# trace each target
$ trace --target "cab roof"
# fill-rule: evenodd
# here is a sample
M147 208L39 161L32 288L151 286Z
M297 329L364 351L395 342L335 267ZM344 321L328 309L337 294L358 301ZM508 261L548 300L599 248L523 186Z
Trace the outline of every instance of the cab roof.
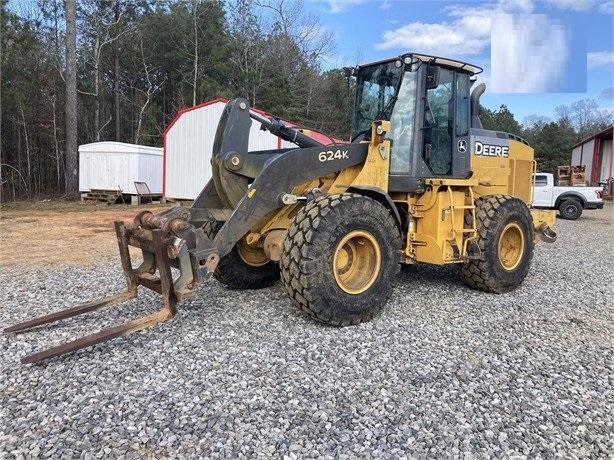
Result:
M428 64L437 65L465 72L471 75L477 75L484 70L480 67L475 65L452 59L434 56L418 53L406 53L397 57L396 57L370 63L359 66L360 67L375 65L399 60L406 63L418 60Z

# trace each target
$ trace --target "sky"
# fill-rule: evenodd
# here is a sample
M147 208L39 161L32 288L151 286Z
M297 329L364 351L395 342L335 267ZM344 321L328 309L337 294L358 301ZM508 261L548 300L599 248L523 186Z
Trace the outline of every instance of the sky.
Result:
M487 90L481 99L482 105L494 111L504 103L521 123L530 115L538 115L556 119L555 107L586 98L594 99L601 109L614 110L614 1L606 0L433 0L429 1L419 0L305 0L304 5L310 14L318 17L320 26L334 35L335 52L329 56L326 63L332 67L348 66L390 58L409 51L456 59L480 66L485 70L478 77L478 82L486 82Z

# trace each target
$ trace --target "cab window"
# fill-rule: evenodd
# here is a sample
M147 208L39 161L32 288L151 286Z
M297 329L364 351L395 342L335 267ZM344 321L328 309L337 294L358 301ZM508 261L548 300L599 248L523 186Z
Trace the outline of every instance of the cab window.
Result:
M399 89L397 101L395 105L390 119L391 125L391 131L388 136L392 139L392 149L390 163L390 171L394 174L406 174L410 173L410 159L414 138L415 103L416 97L416 92L417 72L405 72L401 85Z
M447 69L441 68L439 74L439 83L437 87L428 89L426 96L425 119L425 142L423 153L424 160L434 174L441 175L449 175L452 171L452 143L454 116L453 84L454 80L454 72Z
M457 80L456 105L456 116L455 120L456 126L456 136L459 137L468 135L469 131L470 119L469 93L469 75L467 74L457 73Z

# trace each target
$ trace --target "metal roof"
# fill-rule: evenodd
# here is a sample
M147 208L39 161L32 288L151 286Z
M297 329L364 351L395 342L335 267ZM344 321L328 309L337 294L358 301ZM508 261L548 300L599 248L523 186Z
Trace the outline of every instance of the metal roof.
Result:
M614 126L610 126L602 131L595 134L579 142L572 147L572 149L574 149L579 146L588 142L596 138L605 139L612 139L613 137L614 130Z

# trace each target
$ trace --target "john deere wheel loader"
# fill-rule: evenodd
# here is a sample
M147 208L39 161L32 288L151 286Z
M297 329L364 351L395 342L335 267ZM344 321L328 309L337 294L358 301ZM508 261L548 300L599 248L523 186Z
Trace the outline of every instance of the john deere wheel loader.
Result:
M151 315L24 358L21 362L30 363L99 343L171 318L176 313L175 303L191 295L196 285L213 277L231 288L251 289L269 286L280 278L293 304L316 320L339 327L368 321L386 305L401 264L457 264L462 277L470 287L500 294L517 288L526 277L537 239L552 242L557 238L550 228L554 220L554 212L530 210L534 166L533 151L524 140L507 133L484 130L478 117L479 99L486 86L480 84L469 94L475 75L483 71L479 67L450 59L412 53L346 70L347 76L357 78L352 142L324 145L305 133L251 112L246 99L229 101L218 124L211 160L212 176L190 208L175 207L156 214L141 211L131 224L115 223L120 255L128 287L126 292L7 328L5 332L19 331L135 298L140 285L162 293L163 309ZM276 136L296 144L298 148L248 152L248 134L253 119ZM129 247L140 248L144 262L135 269L130 262ZM173 279L171 266L180 271Z

